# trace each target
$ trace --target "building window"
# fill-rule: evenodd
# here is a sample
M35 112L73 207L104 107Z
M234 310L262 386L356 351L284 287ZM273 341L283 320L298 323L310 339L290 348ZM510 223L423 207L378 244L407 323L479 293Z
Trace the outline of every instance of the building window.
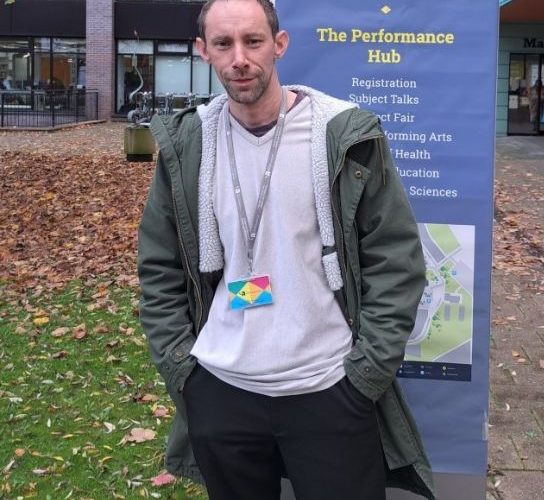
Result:
M168 93L173 94L184 94L191 90L191 60L189 54L189 50L190 46L188 42L157 42L157 48L155 82L155 95L158 97Z
M210 94L217 94L222 92L222 86L207 64L198 56L193 54L193 41L117 40L117 88L116 111L124 114L135 108L141 99L141 92L152 92L154 107L159 107L166 94L173 94L174 109L179 109L187 104L189 94L196 94L196 103L209 98Z
M544 128L544 93L542 82L544 75L544 54L511 54L510 61L509 88L508 117L508 134L539 134Z
M119 40L117 44L118 53L117 58L117 102L116 111L120 113L126 113L136 107L136 96L137 92L151 92L153 89L153 41L125 40Z
M165 43L159 42L158 44L157 51L163 53L183 53L187 54L189 51L189 43L179 43L175 42L169 43Z
M34 38L34 71L33 82L34 88L46 88L51 82L51 38Z
M32 84L32 70L31 47L28 39L0 39L0 87L5 90L23 90L30 89Z
M53 53L53 68L52 77L48 88L57 89L66 89L81 88L85 86L85 40L54 38L52 41Z
M81 88L85 86L85 39L69 39L42 37L25 39L0 39L0 87L6 90L26 90L46 88L51 89L58 89Z
M199 56L193 56L192 62L193 66L193 79L192 84L193 92L198 95L210 93L210 72L209 65Z
M212 94L217 95L225 92L224 88L222 84L216 74L215 70L211 69L211 90Z
M185 56L168 56L160 55L156 57L156 79L155 92L157 95L169 93L178 94L180 89L189 89L191 76L191 61L189 57Z

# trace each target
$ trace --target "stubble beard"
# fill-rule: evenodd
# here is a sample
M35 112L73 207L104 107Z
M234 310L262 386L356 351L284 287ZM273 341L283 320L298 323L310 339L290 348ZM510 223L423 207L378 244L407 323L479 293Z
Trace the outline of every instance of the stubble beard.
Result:
M258 101L263 95L267 89L270 83L271 77L266 80L263 74L256 77L256 84L254 87L247 90L237 90L226 80L223 84L228 95L233 101L242 104L252 104Z

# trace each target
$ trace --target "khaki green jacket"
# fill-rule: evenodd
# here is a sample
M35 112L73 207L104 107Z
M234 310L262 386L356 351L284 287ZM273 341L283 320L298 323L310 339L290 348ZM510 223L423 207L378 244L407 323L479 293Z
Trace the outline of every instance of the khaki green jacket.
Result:
M386 463L388 486L406 489L433 500L432 475L415 424L402 397L395 375L404 355L404 349L414 324L417 308L425 283L425 268L416 224L378 121L374 115L355 108L342 111L326 124L326 150L335 238L343 285L335 294L353 334L353 347L345 362L345 371L353 385L375 402ZM153 359L177 408L166 451L166 466L171 473L202 482L188 439L186 413L181 390L196 361L189 353L204 324L222 271L204 272L199 271L199 171L202 153L202 119L193 108L170 117L154 117L151 128L161 150L140 227L138 265L142 294L140 314Z

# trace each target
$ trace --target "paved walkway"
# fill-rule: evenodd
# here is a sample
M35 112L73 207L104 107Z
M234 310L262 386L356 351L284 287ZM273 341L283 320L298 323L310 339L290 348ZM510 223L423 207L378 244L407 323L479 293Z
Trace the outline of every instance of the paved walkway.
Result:
M496 266L493 273L492 328L490 370L490 422L488 499L507 500L544 500L544 241L543 237L544 215L544 137L510 137L497 139L496 171L497 191L495 220L497 233L512 234L511 252L514 258L510 266Z

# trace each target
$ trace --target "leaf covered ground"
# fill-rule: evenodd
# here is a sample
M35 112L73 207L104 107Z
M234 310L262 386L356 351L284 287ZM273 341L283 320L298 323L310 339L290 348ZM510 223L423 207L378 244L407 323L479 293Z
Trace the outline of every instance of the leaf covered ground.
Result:
M519 170L517 186L508 185L500 179L495 182L495 222L493 240L494 247L493 266L496 270L522 278L527 287L537 293L544 293L544 222L542 218L544 203L544 194L541 188L541 182L534 182L534 177L543 175L536 170L532 172ZM502 167L503 170L514 169L515 165Z
M151 361L138 319L138 290L135 270L137 230L154 164L126 162L122 150L124 124L109 123L96 126L82 126L56 133L0 132L0 181L3 195L0 207L0 421L0 498L69 498L88 499L119 498L203 498L202 489L185 480L177 481L164 473L164 448L175 410Z
M60 288L73 279L115 275L116 280L129 281L134 277L134 262L137 227L153 168L153 163L128 163L120 152L108 152L121 144L123 128L118 126L106 137L96 133L92 127L87 126L55 134L9 133L0 138L0 152L2 201L0 209L0 275L12 286L18 286L19 290ZM88 150L88 142L94 138L94 152ZM9 142L13 142L12 149L2 151ZM64 144L59 143L59 137L64 140Z

